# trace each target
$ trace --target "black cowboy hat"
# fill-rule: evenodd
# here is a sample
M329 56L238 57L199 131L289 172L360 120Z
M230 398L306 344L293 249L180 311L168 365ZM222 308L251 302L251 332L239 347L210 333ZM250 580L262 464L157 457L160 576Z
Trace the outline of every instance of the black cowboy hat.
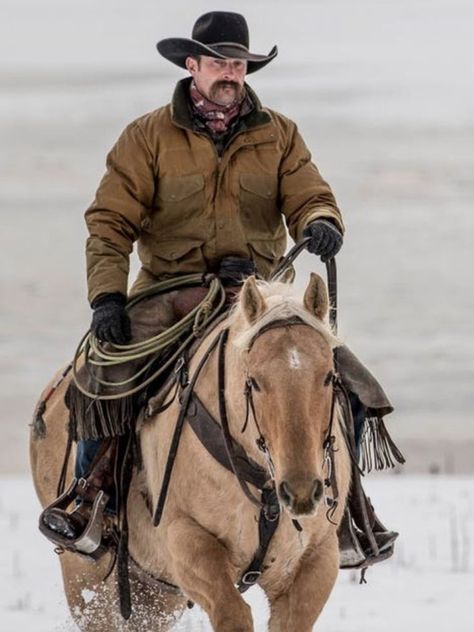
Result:
M249 34L247 22L240 13L214 11L204 14L195 23L192 32L192 39L182 38L168 38L157 42L157 49L165 58L179 66L185 68L185 58L201 55L225 59L234 58L247 60L247 73L255 72L270 62L278 53L277 46L273 47L267 56L254 54L249 51Z

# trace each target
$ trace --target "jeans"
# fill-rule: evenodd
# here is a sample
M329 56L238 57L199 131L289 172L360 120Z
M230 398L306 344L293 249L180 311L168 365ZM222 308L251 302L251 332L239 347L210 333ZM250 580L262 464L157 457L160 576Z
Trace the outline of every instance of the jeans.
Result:
M75 477L78 479L87 477L90 471L92 463L102 442L102 439L91 439L87 440L81 440L77 442L77 448L75 468Z
M75 470L75 479L86 478L90 472L93 461L102 443L103 439L90 439L86 440L79 440L77 443ZM113 493L108 501L105 512L115 514L116 512L116 495ZM76 501L77 505L81 503L81 499L77 497Z

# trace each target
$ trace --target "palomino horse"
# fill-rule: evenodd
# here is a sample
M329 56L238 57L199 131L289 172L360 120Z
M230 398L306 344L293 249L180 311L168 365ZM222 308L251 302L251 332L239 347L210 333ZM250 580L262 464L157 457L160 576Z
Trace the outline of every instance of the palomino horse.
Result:
M326 323L328 304L327 290L321 278L313 273L302 302L293 296L291 288L283 283L257 284L252 276L246 281L232 313L204 339L190 366L191 375L219 332L228 327L228 338L225 350L225 396L229 430L251 459L270 472L282 510L280 521L267 552L259 583L269 599L271 614L268 627L271 632L310 632L332 590L339 568L337 526L342 516L350 482L350 456L344 441L339 408L333 401L333 349L338 343ZM259 509L244 495L236 477L216 461L202 445L189 425L184 426L160 526L152 526L152 512L159 496L170 445L180 406L177 401L167 410L145 422L139 434L143 466L133 474L128 503L132 615L127 622L120 618L115 575L107 574L111 559L107 553L98 563L68 552L60 555L66 596L73 618L82 630L171 630L188 599L203 607L215 631L223 632L253 632L252 612L235 586L257 551ZM66 442L67 410L63 404L64 382L46 412L46 436L31 439L31 461L37 492L43 506L53 501ZM221 419L217 394L218 354L214 349L205 364L195 386L195 392L215 419ZM332 478L338 490L338 502L329 516L328 464L323 445L328 434L333 435L334 467ZM254 420L246 414L245 385L252 383ZM258 442L263 436L266 450L259 449ZM174 591L166 583L180 587Z

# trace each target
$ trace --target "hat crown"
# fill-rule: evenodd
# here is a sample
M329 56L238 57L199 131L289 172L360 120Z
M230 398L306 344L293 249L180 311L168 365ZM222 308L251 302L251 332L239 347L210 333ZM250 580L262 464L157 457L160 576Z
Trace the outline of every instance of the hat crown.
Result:
M193 28L192 35L192 39L207 45L221 42L234 43L249 48L249 32L247 23L244 17L240 14L232 12L223 12L217 11L207 13L198 18Z

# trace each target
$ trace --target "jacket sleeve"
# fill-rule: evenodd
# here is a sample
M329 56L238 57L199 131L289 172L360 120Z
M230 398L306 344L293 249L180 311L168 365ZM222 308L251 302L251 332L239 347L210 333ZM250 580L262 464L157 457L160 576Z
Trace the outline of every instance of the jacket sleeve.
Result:
M311 222L320 218L325 218L333 221L340 230L344 233L344 225L332 191L311 160L311 155L295 125L292 121L290 125L287 146L281 162L279 175L281 211L285 215L286 221L291 237L296 241L302 238L303 229Z
M138 239L142 222L148 214L153 202L155 188L154 163L153 156L143 132L138 123L134 122L127 127L107 156L106 172L101 181L94 200L84 215L89 235L86 244L88 298L91 303L99 294L117 292L127 295L129 265L129 257L133 249L133 243Z

